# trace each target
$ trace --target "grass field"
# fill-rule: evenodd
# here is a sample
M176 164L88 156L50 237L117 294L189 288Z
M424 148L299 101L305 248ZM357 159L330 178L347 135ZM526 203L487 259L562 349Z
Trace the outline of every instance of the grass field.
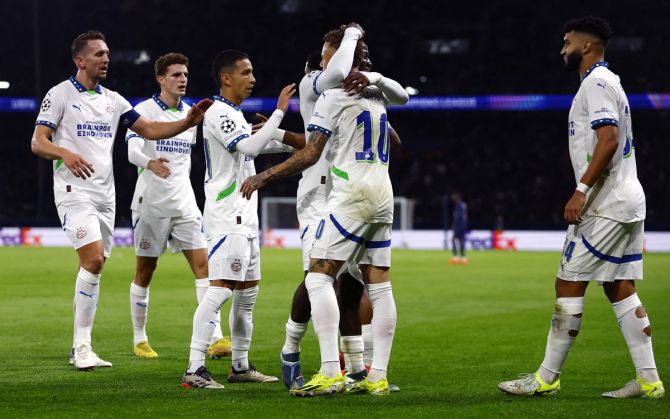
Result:
M311 399L293 399L281 384L230 384L221 392L182 389L178 384L187 362L195 295L192 276L182 255L163 255L152 285L148 332L151 343L161 356L156 360L140 360L132 355L132 332L127 291L134 271L133 249L117 248L106 265L101 284L101 297L93 335L93 347L103 358L112 361L115 367L82 374L66 364L72 336L72 301L76 255L68 248L4 248L0 248L0 318L3 324L0 339L0 417L50 416L69 417L209 417L218 416L257 417L490 417L670 417L670 398L657 401L600 399L601 392L619 387L635 376L632 364L609 303L595 284L588 292L582 330L563 371L561 394L553 398L515 398L501 394L495 385L501 380L515 378L518 373L534 371L542 360L553 303L553 282L559 255L546 253L471 253L469 266L450 266L446 252L394 251L392 276L398 312L398 322L389 375L392 381L403 390L384 399L363 395L341 395ZM283 343L285 324L293 291L301 276L298 250L263 250L263 278L255 313L255 326L250 358L261 371L279 375L278 353ZM670 254L645 255L645 279L638 287L654 328L654 346L660 373L670 391ZM311 326L303 345L303 371L307 374L318 369L319 353ZM207 361L214 377L225 381L228 360Z

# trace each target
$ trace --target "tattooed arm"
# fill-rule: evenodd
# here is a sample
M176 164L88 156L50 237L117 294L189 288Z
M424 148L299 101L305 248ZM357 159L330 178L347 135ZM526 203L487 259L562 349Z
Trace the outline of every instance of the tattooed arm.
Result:
M305 169L313 165L318 161L329 138L329 136L319 131L313 131L307 144L303 149L297 151L289 158L283 162L260 173L246 179L240 190L245 198L250 199L253 192L263 187L272 181L281 178L286 177L300 173Z

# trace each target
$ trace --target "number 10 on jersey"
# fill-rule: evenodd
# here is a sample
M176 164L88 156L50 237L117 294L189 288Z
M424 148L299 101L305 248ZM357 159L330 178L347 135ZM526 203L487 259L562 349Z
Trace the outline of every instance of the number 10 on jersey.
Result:
M373 125L372 117L370 111L363 111L357 118L357 131L362 125L363 133L363 151L357 151L355 154L356 161L361 162L376 163L375 152L372 139L373 133L372 129ZM376 142L376 151L382 164L388 164L389 156L389 138L387 126L387 115L383 112L380 116L379 136Z

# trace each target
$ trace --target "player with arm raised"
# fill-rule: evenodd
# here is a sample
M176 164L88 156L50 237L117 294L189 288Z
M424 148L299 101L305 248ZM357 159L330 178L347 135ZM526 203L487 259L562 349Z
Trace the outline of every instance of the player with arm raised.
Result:
M560 389L560 373L569 351L579 332L583 313L585 292L590 281L598 281L610 302L627 345L638 377L619 390L602 393L603 398L661 398L665 392L656 367L652 346L650 320L636 292L635 280L642 280L643 235L646 207L644 191L638 180L629 103L618 76L608 69L608 65L604 60L606 46L613 33L604 19L590 16L569 21L563 28L564 45L561 51L567 71L579 71L581 84L570 109L568 127L569 150L577 186L564 211L564 218L569 225L555 285L556 300L543 361L537 371L520 379L499 383L499 389L512 395L544 395L557 393Z
M213 333L213 326L222 305L233 296L229 319L232 341L232 366L229 371L228 382L277 382L277 378L259 373L247 359L253 328L253 311L259 289L258 284L261 277L258 232L257 195L250 200L243 198L238 186L248 177L255 174L254 158L262 152L289 151L291 146L302 148L305 142L294 142L294 136L286 136L278 127L288 107L289 100L295 91L294 83L284 87L279 96L276 109L263 127L253 134L239 106L251 93L255 83L252 64L245 53L234 50L226 50L216 55L213 61L212 73L219 91L214 104L206 113L203 130L206 164L205 194L206 198L204 217L208 248L208 258L210 285L198 306L194 316L189 365L181 380L181 386L222 390L222 385L213 380L205 365L205 354ZM272 139L283 139L285 144Z
M247 180L241 190L247 196L272 180L298 173L317 162L328 144L331 173L326 209L315 228L315 242L310 254L310 268L304 283L308 291L314 325L321 349L322 369L316 376L302 387L291 389L290 394L297 396L311 396L343 391L344 381L339 369L337 342L339 311L333 284L334 278L345 264L356 265L366 254L374 271L365 276L369 280L368 291L374 306L373 335L375 352L370 376L358 383L356 390L366 390L373 394L389 394L386 372L395 323L395 307L388 275L390 263L390 226L393 210L393 195L388 172L389 142L384 96L380 90L371 88L351 97L344 89L334 89L323 92L315 107L308 128L311 132L307 146L286 161ZM358 369L363 370L362 361ZM324 50L330 47L325 43Z
M190 182L191 150L195 143L196 128L192 128L173 137L156 141L147 141L141 135L129 130L126 136L129 161L138 167L138 178L131 206L136 258L136 274L130 286L130 304L134 335L134 354L142 358L154 358L159 355L149 345L146 329L149 301L149 287L158 259L169 241L173 252L182 251L194 275L197 301L201 300L209 284L207 265L207 248L202 217ZM173 121L182 119L191 107L182 101L188 82L188 57L178 53L169 53L158 58L155 63L155 78L160 87L160 93L138 104L134 109L148 119L154 121ZM230 355L230 340L222 335L219 316L208 352L214 358Z
M211 104L210 100L201 101L188 112L184 119L172 122L153 122L141 117L121 95L98 84L106 78L109 64L109 52L104 35L97 31L90 31L75 37L71 48L72 58L77 68L77 74L50 89L41 104L31 143L32 152L43 158L54 161L54 197L61 223L78 254L79 266L75 286L73 347L69 361L79 370L89 370L95 367L110 367L111 363L102 360L91 350L91 332L99 296L99 285L104 263L111 251L113 235L115 208L115 195L112 165L112 146L119 125L132 129L148 139L170 138L198 124Z

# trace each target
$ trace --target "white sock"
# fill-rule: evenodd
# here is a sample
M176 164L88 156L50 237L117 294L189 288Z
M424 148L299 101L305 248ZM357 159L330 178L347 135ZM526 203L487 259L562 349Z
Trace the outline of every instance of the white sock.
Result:
M190 348L189 364L188 371L195 372L199 367L204 365L206 352L209 346L216 322L216 316L223 304L231 297L233 292L229 288L210 286L207 290L196 310L193 321L193 330Z
M99 286L101 274L92 274L81 267L78 273L75 286L75 347L85 343L91 344L91 333L99 295Z
M649 383L654 383L660 379L657 370L654 358L651 335L651 328L649 319L636 292L632 295L618 302L613 303L612 305L624 338L627 344L638 376Z
M309 272L305 279L305 285L308 291L311 308L311 313L314 329L318 339L321 358L321 372L327 377L332 378L336 377L340 374L338 345L339 311L336 295L333 286L334 278L324 274Z
M248 352L251 341L253 329L253 311L259 291L259 286L234 291L234 297L229 317L232 345L232 356L231 356L233 368L237 371L245 371L249 369Z
M393 296L391 282L385 282L378 284L368 284L367 287L368 294L372 304L373 316L371 324L373 347L373 356L371 369L367 379L371 382L376 382L382 379L386 378L386 376L397 319L396 308Z
M364 370L363 353L364 347L364 343L362 335L356 336L341 336L341 346L344 357L346 371L351 374L355 374Z
M545 356L538 373L543 381L548 384L554 383L558 378L560 374L564 363L570 349L575 340L580 328L581 322L581 317L584 307L584 297L560 297L556 299L555 309L552 318L551 327L548 335Z
M362 335L364 343L364 349L363 354L364 364L371 367L373 354L372 329L371 324L367 324L362 326Z
M308 323L298 323L293 321L289 316L285 327L286 333L285 341L284 345L282 349L282 353L286 354L293 353L300 353L300 343L305 334L307 329Z
M209 278L204 278L200 279L195 279L195 285L197 302L200 303L207 290L209 286ZM213 334L212 339L210 343L214 343L223 337L221 326L221 316L219 311L216 320L216 325Z
M136 345L140 342L149 340L146 334L146 327L149 299L149 287L146 288L131 282L130 289L130 301L131 317L133 326L134 340L134 345Z

